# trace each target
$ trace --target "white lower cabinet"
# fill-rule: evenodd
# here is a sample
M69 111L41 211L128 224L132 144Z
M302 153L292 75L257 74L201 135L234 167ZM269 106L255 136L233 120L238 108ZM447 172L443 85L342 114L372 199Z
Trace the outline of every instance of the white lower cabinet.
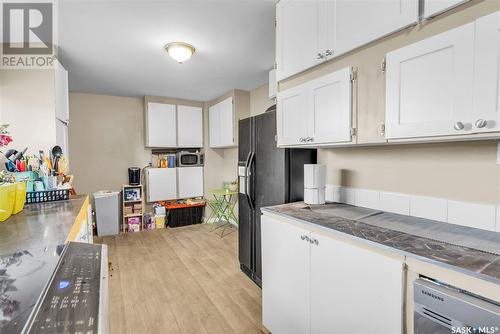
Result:
M310 297L309 289L310 281L310 273L308 269L310 261L310 246L301 238L310 235L308 231L284 222L272 219L264 215L261 220L262 264L262 295L263 323L268 330L275 334L283 333L296 334L310 333L309 303Z
M330 334L365 333L395 334L402 332L403 314L403 261L365 248L360 246L325 235L312 232L306 227L302 228L265 214L262 218L262 293L263 325L274 334L287 333L326 333Z
M352 68L348 67L343 69L333 72L308 82L278 93L277 98L277 123L278 145L282 147L291 146L306 146L311 147L331 144L351 142L352 112Z
M311 333L357 333L390 334L402 333L403 290L403 262L360 247L325 236L311 233L312 238L310 264L310 295Z

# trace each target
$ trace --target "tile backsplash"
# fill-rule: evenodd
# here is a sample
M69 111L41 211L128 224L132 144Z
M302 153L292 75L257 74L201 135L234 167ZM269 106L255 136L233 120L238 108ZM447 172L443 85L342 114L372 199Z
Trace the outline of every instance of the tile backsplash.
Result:
M500 232L500 206L476 203L462 202L440 198L413 195L409 194L396 193L365 189L351 188L327 184L326 191L326 201L343 203L411 216L423 218L470 227L486 230Z

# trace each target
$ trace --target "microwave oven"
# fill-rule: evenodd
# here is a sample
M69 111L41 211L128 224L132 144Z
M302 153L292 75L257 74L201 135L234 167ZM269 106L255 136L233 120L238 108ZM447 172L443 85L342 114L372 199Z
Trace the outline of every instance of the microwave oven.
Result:
M203 166L204 161L204 157L203 153L195 152L182 151L177 153L178 168L179 167L199 166Z

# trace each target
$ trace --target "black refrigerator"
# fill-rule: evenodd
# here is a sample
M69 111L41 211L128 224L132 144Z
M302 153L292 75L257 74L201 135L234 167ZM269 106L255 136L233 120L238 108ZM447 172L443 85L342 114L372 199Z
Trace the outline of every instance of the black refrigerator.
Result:
M303 200L303 178L304 164L317 163L317 153L315 149L289 149L277 148L276 135L276 110L272 106L266 113L239 121L238 171L239 187L238 205L239 225L239 258L241 270L258 285L261 286L261 275L262 271L261 260L261 208L264 207Z

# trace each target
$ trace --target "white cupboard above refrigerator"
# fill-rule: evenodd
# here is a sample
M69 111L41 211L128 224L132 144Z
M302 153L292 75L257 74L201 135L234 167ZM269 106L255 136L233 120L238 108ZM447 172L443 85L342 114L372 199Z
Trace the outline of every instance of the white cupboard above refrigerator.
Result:
M423 8L423 18L429 18L435 16L453 8L470 0L422 0Z

